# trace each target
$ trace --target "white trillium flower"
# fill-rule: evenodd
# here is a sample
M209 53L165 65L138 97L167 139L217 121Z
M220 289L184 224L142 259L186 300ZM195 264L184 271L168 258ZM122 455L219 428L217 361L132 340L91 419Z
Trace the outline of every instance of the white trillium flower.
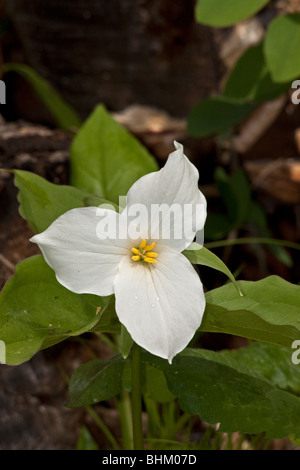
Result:
M182 145L175 142L175 151L170 154L165 165L161 170L145 175L135 182L128 192L126 206L121 214L113 210L99 207L85 207L73 209L60 216L43 232L31 238L31 241L38 244L46 261L55 272L58 282L71 291L77 293L88 293L103 296L115 294L116 313L120 321L126 328L136 343L153 354L172 361L173 357L187 346L201 323L205 305L205 298L201 281L193 266L182 253L192 242L197 232L202 231L206 218L206 200L198 188L199 175L197 169L184 154ZM136 214L136 206L145 210L139 210L139 217L129 221L132 212ZM181 234L178 227L183 229Z

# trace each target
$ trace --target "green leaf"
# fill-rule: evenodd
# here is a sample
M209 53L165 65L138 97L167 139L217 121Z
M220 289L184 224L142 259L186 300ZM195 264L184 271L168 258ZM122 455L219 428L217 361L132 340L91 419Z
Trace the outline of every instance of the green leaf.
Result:
M266 214L263 209L256 201L252 201L249 207L247 218L247 222L254 225L258 230L261 236L266 237L266 238L270 237L271 233L268 227L268 222ZM269 245L268 248L278 260L284 264L289 267L293 266L293 260L291 256L284 247L284 241L282 241L282 246L278 245Z
M299 52L300 48L300 14L287 14L276 18L271 22L267 31L264 43L264 51L267 64L273 79L276 82L287 82L299 76L300 74L300 56Z
M231 221L234 226L238 227L246 220L251 202L251 189L247 178L243 170L239 167L230 177L221 166L216 168L215 175L215 179L221 196L227 207L228 214Z
M52 115L57 125L64 130L70 130L78 128L81 126L81 121L77 113L59 94L51 85L49 82L39 75L36 71L26 64L18 63L7 63L3 65L3 72L17 72L28 81L33 88L37 95L45 105Z
M224 213L220 214L209 213L205 229L205 234L208 239L217 239L219 233L219 239L224 237L234 228L238 229L245 224L250 224L255 226L261 236L269 237L270 233L268 229L267 218L265 213L260 205L252 199L251 188L247 177L242 168L238 168L230 177L223 168L217 167L215 173L215 180L223 203L225 203L228 214ZM290 267L292 264L292 259L282 246L269 245L269 249L281 262Z
M213 253L206 248L201 246L194 242L182 253L188 258L191 263L196 264L204 265L217 270L223 273L231 280L240 296L242 294L238 284L235 279L233 275L227 267L220 258L219 258Z
M71 184L77 187L117 203L119 196L124 196L135 181L145 174L158 170L158 165L142 144L113 119L103 106L98 105L75 138L71 150Z
M209 210L205 224L205 238L209 240L219 240L225 238L232 229L233 225L226 213L215 213Z
M270 276L259 281L239 281L238 284L243 296L239 296L232 284L227 284L219 288L206 293L207 306L200 330L205 331L226 333L289 347L295 339L300 338L300 286L292 284L277 276Z
M218 352L201 350L188 350L174 358L171 366L167 361L154 357L149 357L148 362L159 368L165 374L170 391L178 397L179 405L184 412L194 415L198 414L202 420L212 423L220 423L220 430L227 432L239 431L245 433L256 434L265 432L268 438L278 438L286 436L293 432L296 436L300 436L300 399L288 391L282 390L274 383L263 375L260 370L256 371L242 361L229 355ZM266 360L266 356L262 355L261 360Z
M99 316L100 318L96 325L92 329L92 331L105 333L116 334L120 335L122 326L117 316L115 309L115 299L114 295L112 295L107 306L99 311Z
M227 131L245 119L255 108L254 104L222 96L217 96L215 97L207 98L194 107L191 111L188 117L188 131L191 136L202 138Z
M195 14L198 22L212 26L223 27L230 26L255 14L265 6L270 0L260 0L242 1L238 2L235 0L197 0Z
M167 385L166 379L164 374L158 369L154 367L149 364L146 364L146 381L144 389L144 392L146 396L156 402L161 403L166 403L172 401L175 397L170 391Z
M247 49L237 62L230 74L225 85L222 95L231 98L246 100L246 101L253 100L258 103L264 101L271 100L290 89L290 82L281 84L276 83L272 80L271 75L266 64L263 49L263 42Z
M102 198L98 196L88 196L90 197L85 197L83 200L83 205L86 207L97 207L102 206L103 208L107 208L118 212L120 211L120 207L118 205L111 202L104 198Z
M99 321L99 307L105 308L111 298L75 294L65 288L58 283L52 270L46 263L41 254L27 259L18 264L15 275L7 282L0 295L0 339L6 344L6 363L12 365L21 363L29 359L39 350L50 346L72 336L76 336L88 331Z
M80 433L78 441L76 446L76 450L99 450L99 448L96 442L89 431L85 426L83 426L80 431Z
M294 434L291 434L289 437L289 438L295 446L300 447L300 438L297 439Z
M121 389L121 378L125 362L121 356L117 355L109 359L103 360L96 359L88 362L80 366L74 373L71 378L69 385L69 392L66 406L71 407L79 407L93 404L110 399L120 393Z
M133 341L130 334L128 332L124 325L121 325L121 354L124 359L126 359L128 356L131 350L133 343Z
M171 401L175 398L168 388L166 380L164 374L158 369L154 367L146 361L147 362L142 362L141 378L142 388L142 394L148 398L156 402L161 403L165 403ZM131 361L127 360L123 369L122 384L123 389L131 393Z
M249 368L257 374L266 379L276 386L283 390L289 391L297 395L300 395L300 367L292 363L292 354L294 351L291 347L287 348L281 347L275 345L259 342L251 344L249 347L245 347L235 350L224 352L225 357L227 356L239 362L242 368L246 367Z
M78 207L84 207L83 199L90 197L90 194L70 186L58 185L49 182L43 178L33 173L21 170L14 170L15 179L14 181L19 190L18 199L20 203L19 211L21 216L26 219L30 227L34 233L39 233L43 231L58 217L69 210Z

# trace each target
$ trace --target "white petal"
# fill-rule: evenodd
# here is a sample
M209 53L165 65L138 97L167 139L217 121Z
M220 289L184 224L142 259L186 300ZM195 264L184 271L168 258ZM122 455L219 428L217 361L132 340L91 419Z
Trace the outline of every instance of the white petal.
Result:
M116 311L120 321L127 329L136 343L153 354L171 361L174 356L188 345L200 325L205 307L205 299L201 282L196 272L189 261L182 254L172 250L165 249L160 253L156 265L130 261L130 257L123 257L119 267L119 271L115 279Z
M148 174L144 176L134 183L128 192L127 197L127 212L131 208L139 205L147 208L149 215L151 212L151 219L145 220L140 224L146 228L146 232L141 233L141 238L145 238L149 240L156 241L160 239L162 244L166 244L176 250L181 251L187 247L194 239L196 232L203 230L206 217L206 200L203 194L199 191L198 184L199 174L196 168L183 153L183 146L175 141L176 150L170 154L165 166L159 171ZM163 216L161 215L160 210L163 210Z
M31 241L38 244L46 261L55 272L57 279L63 286L76 293L89 293L103 296L113 294L113 280L118 271L118 265L122 256L130 253L127 240L103 239L99 233L99 222L107 215L107 222L111 228L116 225L120 214L111 210L106 210L93 207L84 207L70 210L55 220L47 230L31 238Z

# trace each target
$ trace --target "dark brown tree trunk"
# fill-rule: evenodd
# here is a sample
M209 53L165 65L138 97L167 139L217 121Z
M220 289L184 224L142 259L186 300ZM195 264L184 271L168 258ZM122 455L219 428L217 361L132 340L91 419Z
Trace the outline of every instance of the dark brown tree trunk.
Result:
M150 105L164 109L176 116L185 116L194 105L217 88L220 74L220 63L218 59L212 29L196 24L194 18L194 1L170 0L10 0L7 4L8 13L12 19L25 51L28 62L39 72L51 81L70 103L85 117L98 102L102 102L111 110L116 111L134 103Z

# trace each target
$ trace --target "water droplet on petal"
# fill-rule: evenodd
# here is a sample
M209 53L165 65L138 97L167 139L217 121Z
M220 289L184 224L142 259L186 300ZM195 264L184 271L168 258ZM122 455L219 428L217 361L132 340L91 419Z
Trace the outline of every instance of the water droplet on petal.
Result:
M155 306L155 304L152 304L151 307L154 308Z
M160 301L159 297L156 297L156 300L159 301Z
M137 300L138 300L138 296L135 296L134 299Z

